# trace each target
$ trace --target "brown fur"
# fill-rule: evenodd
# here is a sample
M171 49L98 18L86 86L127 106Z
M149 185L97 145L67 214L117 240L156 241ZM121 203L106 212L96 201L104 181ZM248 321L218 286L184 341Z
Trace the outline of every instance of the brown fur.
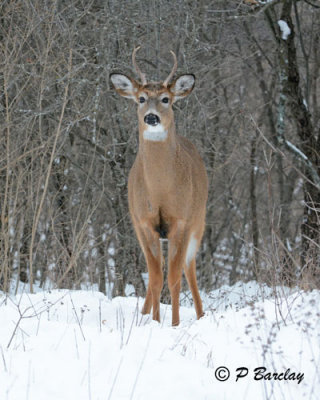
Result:
M175 82L166 88L159 83L153 83L142 86L129 77L135 89L131 92L117 89L118 93L133 98L138 104L140 95L144 93L148 96L148 100L138 107L139 133L139 150L129 175L128 188L130 213L138 239L146 259L149 275L149 282L145 302L142 310L143 314L153 312L153 319L160 321L160 296L163 284L162 257L159 236L166 236L169 241L169 261L168 282L172 303L172 325L179 325L179 299L182 271L184 269L193 297L198 319L203 315L202 303L197 286L195 256L204 233L207 195L207 177L204 164L196 148L189 140L176 134L172 104L177 94L174 90ZM156 142L144 139L143 134L144 130L148 128L144 122L144 117L148 107L154 109L161 118L161 122L168 134L166 140ZM189 242L192 237L196 239L196 247L187 267L186 258ZM167 106L163 105L159 96L165 92L171 101ZM187 96L193 88L178 94L179 98Z

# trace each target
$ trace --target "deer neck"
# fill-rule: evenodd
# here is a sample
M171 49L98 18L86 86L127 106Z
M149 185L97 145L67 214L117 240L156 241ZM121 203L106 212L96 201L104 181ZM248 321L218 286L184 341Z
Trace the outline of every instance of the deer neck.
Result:
M148 184L152 184L157 183L162 190L171 183L169 181L174 179L175 166L178 144L173 120L167 130L162 128L158 131L155 129L148 129L147 134L145 124L141 124L139 128L139 150L138 155L142 163L144 175Z

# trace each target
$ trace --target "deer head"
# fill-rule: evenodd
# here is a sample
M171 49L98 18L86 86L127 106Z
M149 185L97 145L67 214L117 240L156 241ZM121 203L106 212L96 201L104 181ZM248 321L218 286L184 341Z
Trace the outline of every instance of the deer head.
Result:
M141 71L136 62L136 53L140 46L133 51L132 58L133 64L137 73L140 77L141 83L132 78L122 74L114 73L110 75L111 82L117 93L124 97L134 100L138 105L138 110L139 126L144 139L155 141L165 141L174 122L172 106L176 101L189 95L193 90L195 83L195 76L192 74L185 74L180 76L172 82L170 82L177 68L177 59L175 53L171 51L174 61L173 67L167 78L161 82L152 82L148 83L145 76Z

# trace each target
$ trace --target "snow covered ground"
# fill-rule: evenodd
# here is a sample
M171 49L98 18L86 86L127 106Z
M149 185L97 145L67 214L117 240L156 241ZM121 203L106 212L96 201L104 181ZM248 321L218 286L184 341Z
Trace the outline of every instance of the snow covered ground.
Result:
M226 286L204 297L206 316L196 322L194 309L190 306L181 308L181 325L175 328L170 327L171 311L170 306L161 305L161 324L139 314L144 299L130 298L117 298L110 301L100 293L85 291L56 291L25 294L10 298L0 293L0 400L83 400L134 399L138 400L173 399L177 400L200 399L216 400L223 399L320 399L320 291L306 292L295 290L271 289L252 282L231 287Z

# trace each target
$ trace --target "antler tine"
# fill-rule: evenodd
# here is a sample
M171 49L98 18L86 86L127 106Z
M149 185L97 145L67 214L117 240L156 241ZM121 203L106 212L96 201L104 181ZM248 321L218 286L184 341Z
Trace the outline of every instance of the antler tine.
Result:
M174 64L172 69L169 75L165 80L163 83L163 86L166 87L168 87L167 86L175 73L177 69L178 64L177 62L177 58L175 54L171 49L170 51L172 55L174 60Z
M142 73L136 62L136 54L138 50L139 50L141 46L137 46L134 50L132 54L132 62L135 69L141 80L143 86L147 84L147 80L146 79L145 74Z

